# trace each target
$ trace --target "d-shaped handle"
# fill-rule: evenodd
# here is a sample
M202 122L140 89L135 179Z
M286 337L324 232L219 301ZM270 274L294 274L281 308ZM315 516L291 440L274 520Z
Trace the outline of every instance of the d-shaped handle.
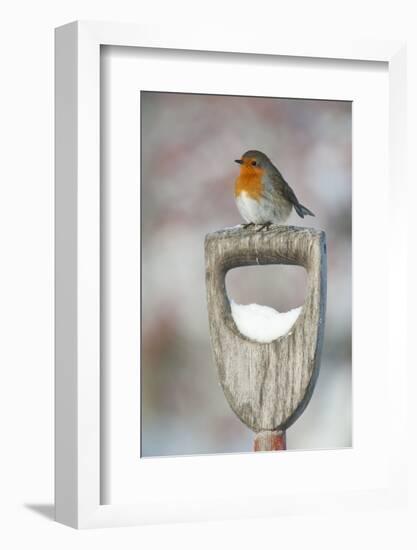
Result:
M205 243L207 298L211 343L221 385L231 408L242 421L255 432L276 430L284 431L300 416L310 400L319 371L324 329L327 272L325 232L312 229L288 226L278 226L265 231L258 231L241 227L223 230L207 235ZM298 265L305 268L308 276L307 295L300 315L289 333L269 343L261 343L248 339L239 332L233 319L225 285L225 277L228 270L236 267L268 264Z

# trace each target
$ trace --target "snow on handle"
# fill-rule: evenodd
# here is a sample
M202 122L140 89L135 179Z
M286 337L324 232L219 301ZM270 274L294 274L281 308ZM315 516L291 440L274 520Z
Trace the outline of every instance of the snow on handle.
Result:
M295 308L286 312L281 313L271 307L257 304L242 305L237 304L232 299L230 302L232 315L237 327L242 334L248 338L261 343L268 343L288 333L297 319L301 311L302 307Z

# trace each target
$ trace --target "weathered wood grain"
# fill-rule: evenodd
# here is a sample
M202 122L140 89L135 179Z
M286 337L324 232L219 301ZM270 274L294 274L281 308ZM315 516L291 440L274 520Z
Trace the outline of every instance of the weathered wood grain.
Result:
M324 329L326 292L326 244L324 232L308 228L289 226L273 226L267 231L258 231L254 228L233 228L223 230L207 235L205 242L207 298L211 343L221 385L231 408L244 423L255 432L276 430L284 431L300 416L310 400L319 371ZM225 285L225 278L227 271L236 267L267 264L283 264L304 266L308 276L307 295L300 315L289 333L270 343L258 343L247 338L239 332L233 319Z

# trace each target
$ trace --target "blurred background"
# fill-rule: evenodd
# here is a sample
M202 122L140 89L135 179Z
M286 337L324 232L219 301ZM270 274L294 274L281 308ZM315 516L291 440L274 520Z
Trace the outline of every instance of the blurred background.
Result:
M219 385L210 347L205 288L204 238L206 233L242 223L234 201L234 184L239 168L233 161L249 149L259 149L267 154L293 188L300 201L316 214L303 220L293 213L288 224L320 228L326 232L328 245L328 292L325 337L320 375L311 401L304 413L287 432L287 449L341 448L351 445L351 102L220 96L150 92L141 92L142 246L142 331L141 364L142 394L142 456L243 452L252 451L254 434L232 413ZM228 294L238 303L258 303L284 311L303 304L306 288L306 275L303 268L291 266L257 266L231 270L226 279Z

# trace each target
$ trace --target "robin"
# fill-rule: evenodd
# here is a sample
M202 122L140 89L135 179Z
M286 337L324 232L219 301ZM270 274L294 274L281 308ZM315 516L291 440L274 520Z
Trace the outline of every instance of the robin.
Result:
M242 158L234 161L241 165L239 175L235 183L235 198L239 212L246 221L245 227L260 224L258 231L267 228L274 223L279 224L285 223L294 208L298 215L302 218L306 215L315 216L312 212L304 206L300 204L295 194L278 170L264 153L254 150L250 150L243 154Z

